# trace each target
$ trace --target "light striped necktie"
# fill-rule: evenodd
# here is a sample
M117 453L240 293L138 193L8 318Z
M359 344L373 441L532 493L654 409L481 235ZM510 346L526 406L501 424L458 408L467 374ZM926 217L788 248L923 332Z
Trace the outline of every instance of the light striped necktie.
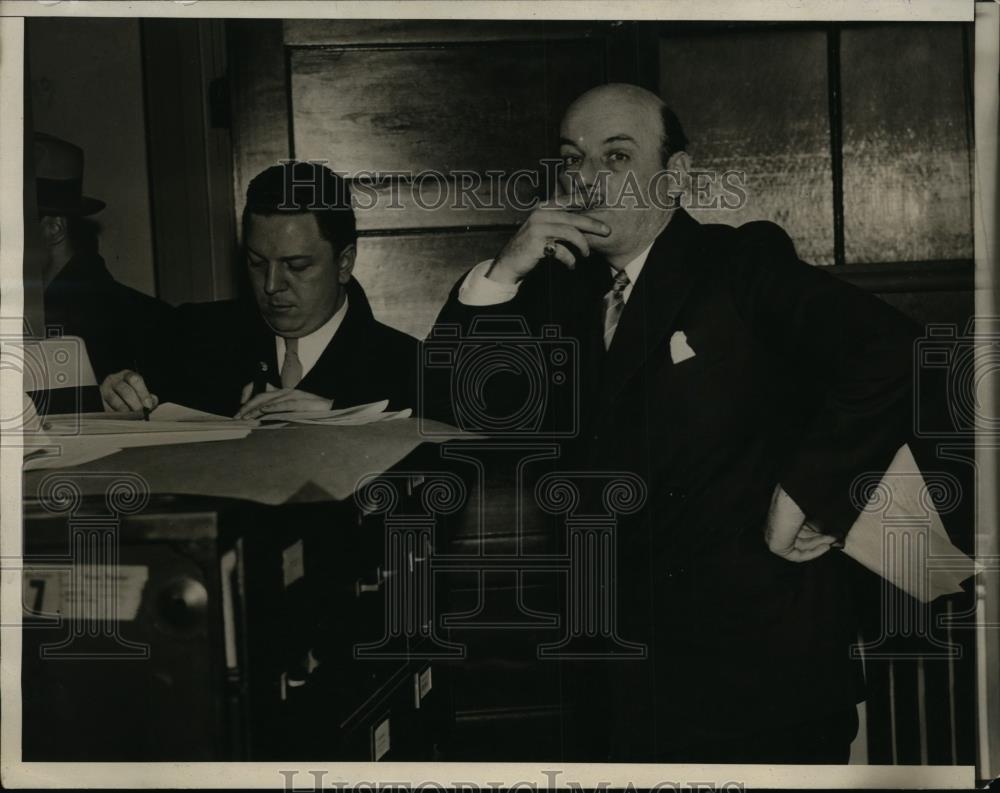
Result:
M612 288L603 298L604 308L604 344L606 351L610 347L625 304L623 293L625 288L629 285L630 279L624 270L618 270L614 277Z
M281 368L280 375L282 388L294 388L298 385L302 378L303 370L301 362L298 356L298 338L285 338L285 348L284 359Z

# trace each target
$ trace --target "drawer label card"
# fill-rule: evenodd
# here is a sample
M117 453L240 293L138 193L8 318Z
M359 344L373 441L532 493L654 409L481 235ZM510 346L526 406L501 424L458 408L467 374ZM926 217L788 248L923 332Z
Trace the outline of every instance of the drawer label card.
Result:
M374 760L378 761L387 754L391 747L390 740L390 719L385 719L374 729Z
M22 580L22 602L25 616L114 621L131 621L136 618L141 604L143 591L149 576L149 567L141 565L76 565L71 567L56 569L24 568Z
M284 550L282 561L284 586L287 587L304 576L304 548L303 541L300 539Z
M419 678L419 692L421 701L432 690L432 669L429 665L427 669L420 673Z

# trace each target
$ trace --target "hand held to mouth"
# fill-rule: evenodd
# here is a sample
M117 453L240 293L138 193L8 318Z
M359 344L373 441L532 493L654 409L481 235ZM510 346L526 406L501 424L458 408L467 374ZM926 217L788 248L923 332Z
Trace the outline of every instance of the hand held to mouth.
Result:
M571 269L575 267L577 256L586 257L590 255L590 245L585 235L589 234L606 237L612 232L609 226L577 211L572 211L549 205L540 205L531 214L497 256L486 276L500 283L516 284L535 268L545 258L555 258Z

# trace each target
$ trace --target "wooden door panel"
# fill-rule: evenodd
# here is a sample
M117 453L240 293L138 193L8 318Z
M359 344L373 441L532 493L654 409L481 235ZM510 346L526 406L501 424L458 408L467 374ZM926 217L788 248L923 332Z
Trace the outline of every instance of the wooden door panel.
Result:
M513 179L492 178L488 175L476 173L448 178L428 174L415 180L396 180L377 183L353 184L353 202L359 232L382 231L400 231L435 228L467 229L471 227L513 227L525 219L538 195L539 179L526 173L521 177Z
M241 220L247 188L254 175L290 156L290 141L284 47L280 23L264 20L230 20L228 24L228 47L232 57L233 150L234 202L237 236L241 237Z
M381 50L365 49L292 48L290 56L294 153L300 159L320 159L349 177L397 174L397 189L360 187L356 201L360 230L515 224L522 221L536 192L524 171L538 172L542 158L555 156L559 119L571 99L603 80L605 51L593 41L571 40L546 43L494 42L485 45ZM535 179L537 189L546 179Z
M284 42L291 47L302 46L379 47L420 44L450 44L464 42L480 42L549 41L563 39L591 39L596 47L603 47L606 38L620 27L612 23L597 21L568 22L564 21L490 20L329 19L315 20L293 19L283 21Z
M368 295L375 315L383 322L420 338L425 337L452 287L464 272L480 261L494 257L506 241L508 232L455 233L364 237L359 240L358 253L355 275Z
M544 89L537 77L542 71L544 49L541 45L528 44L438 49L388 50L292 50L290 63L295 152L297 157L330 159L333 168L351 173L370 170L381 172L494 168L509 170L543 155L544 117Z

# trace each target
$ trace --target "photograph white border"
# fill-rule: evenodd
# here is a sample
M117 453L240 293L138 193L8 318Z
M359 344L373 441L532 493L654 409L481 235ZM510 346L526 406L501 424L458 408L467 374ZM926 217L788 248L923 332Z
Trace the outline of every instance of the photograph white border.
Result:
M639 788L681 789L707 783L779 788L972 788L976 770L970 766L790 766L488 763L20 763L21 551L21 451L18 444L0 446L0 522L0 622L6 626L0 644L0 780L5 788L153 788L176 787L284 789L288 770L299 769L293 781L297 789L312 789L321 770L323 787L373 789L393 783L428 784L424 789L452 789L464 782L486 788L555 789L573 783L585 789L605 784ZM4 315L20 315L22 295L23 16L127 16L193 18L561 19L828 21L916 22L973 21L973 0L698 0L594 2L588 0L500 1L448 0L358 0L237 3L223 0L132 2L12 1L0 2L0 152L0 272ZM977 170L977 191L985 197L981 180L992 183L991 199L977 202L977 211L996 211L996 5L991 3L992 18L976 28L977 56L984 36L993 35L993 167ZM3 366L0 399L3 415L17 415L21 398L20 374L11 377ZM977 271L991 277L997 263L992 239L979 242L985 229L977 222ZM978 157L987 142L980 139L980 66L977 60L976 108Z

